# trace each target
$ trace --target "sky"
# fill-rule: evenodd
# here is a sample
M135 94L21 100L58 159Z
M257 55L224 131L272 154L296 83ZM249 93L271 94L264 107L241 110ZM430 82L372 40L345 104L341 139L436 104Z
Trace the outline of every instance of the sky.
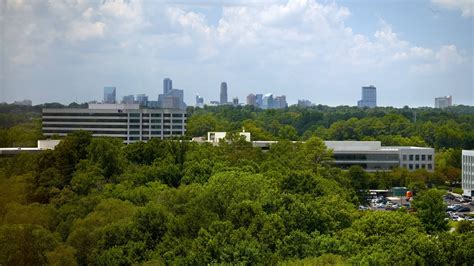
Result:
M125 95L145 93L154 101L162 91L163 78L170 77L173 81L173 87L184 90L187 105L194 105L196 93L202 95L206 103L219 99L220 82L227 81L229 101L235 96L243 103L249 93L286 95L289 105L306 98L316 104L331 105L356 105L361 96L361 86L376 85L379 106L434 106L434 97L452 95L454 104L474 105L474 0L356 0L334 1L294 0L107 0L0 0L0 102L30 99L36 104L47 102L69 103L102 100L104 86L116 86L118 99Z

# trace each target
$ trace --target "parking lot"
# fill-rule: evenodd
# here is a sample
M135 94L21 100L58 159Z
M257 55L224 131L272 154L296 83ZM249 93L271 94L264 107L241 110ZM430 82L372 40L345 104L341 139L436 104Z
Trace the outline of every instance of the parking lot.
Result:
M446 215L448 220L459 221L466 220L474 222L474 218L469 214L474 214L474 205L469 202L460 202L459 196L456 201L456 195L449 194L443 198L447 206ZM368 210L387 211L391 211L399 209L403 207L409 208L410 206L409 202L406 199L406 197L386 197L380 196L369 200L369 206L359 206L359 210Z
M453 194L449 194L444 197L444 201L445 201L448 207L447 211L448 219L455 221L460 221L465 220L474 221L474 218L466 214L474 214L474 205L469 202L460 202L459 196L457 200L456 201L456 196L453 195Z

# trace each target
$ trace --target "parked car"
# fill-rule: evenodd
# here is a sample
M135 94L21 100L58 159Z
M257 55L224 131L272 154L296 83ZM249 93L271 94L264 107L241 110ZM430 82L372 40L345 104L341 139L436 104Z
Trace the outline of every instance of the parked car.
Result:
M457 212L470 212L470 208L465 206L461 206L461 207L456 209Z
M450 200L454 200L455 198L455 196L449 193L445 195L444 198Z
M453 205L448 205L447 207L447 211L456 211L457 207L458 208L463 206L459 204L455 204Z
M465 220L470 221L474 221L474 217L468 216L466 215L464 218Z

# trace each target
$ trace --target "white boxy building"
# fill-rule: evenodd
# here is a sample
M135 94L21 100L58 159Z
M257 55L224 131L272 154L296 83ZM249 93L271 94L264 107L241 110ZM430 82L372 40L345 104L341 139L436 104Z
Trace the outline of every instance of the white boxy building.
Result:
M435 153L433 148L402 146L382 146L380 141L325 141L326 146L332 150L336 165L342 168L347 168L353 165L359 165L367 171L389 170L396 167L404 168L413 171L419 169L425 169L430 172L434 172L434 161Z
M414 171L418 169L425 169L430 172L434 171L434 166L435 152L433 148L404 146L382 146L380 141L324 141L325 145L333 152L334 164L342 169L346 169L354 165L358 165L365 169L365 171L371 172L380 171L388 171L394 168L404 168L410 171ZM279 141L252 141L252 145L268 151L272 145ZM225 132L208 132L208 142L217 143L219 139L225 137ZM249 134L247 139L250 140L250 132L244 132Z
M462 150L462 183L463 195L469 196L470 197L474 197L474 150Z
M93 136L104 136L121 138L126 143L132 143L138 141L146 141L153 138L158 138L162 139L166 138L184 136L186 129L186 123L187 119L185 110L175 109L152 109L140 108L139 104L89 104L89 108L85 109L71 108L44 108L42 115L42 128L44 136L64 136L74 131L83 130L91 132Z

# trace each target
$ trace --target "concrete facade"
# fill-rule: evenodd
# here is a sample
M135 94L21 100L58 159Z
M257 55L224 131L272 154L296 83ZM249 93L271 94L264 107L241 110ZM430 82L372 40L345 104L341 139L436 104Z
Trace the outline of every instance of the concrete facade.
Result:
M463 195L469 196L470 197L474 197L474 150L462 150L462 183Z
M173 109L141 109L138 104L90 104L88 109L79 109L69 108L53 109L47 108L43 109L42 120L43 136L53 136L55 135L64 136L74 131L83 130L91 132L93 136L101 136L122 138L125 143L132 143L138 141L146 141L153 138L158 138L162 139L166 138L184 136L186 129L187 116L185 110Z

